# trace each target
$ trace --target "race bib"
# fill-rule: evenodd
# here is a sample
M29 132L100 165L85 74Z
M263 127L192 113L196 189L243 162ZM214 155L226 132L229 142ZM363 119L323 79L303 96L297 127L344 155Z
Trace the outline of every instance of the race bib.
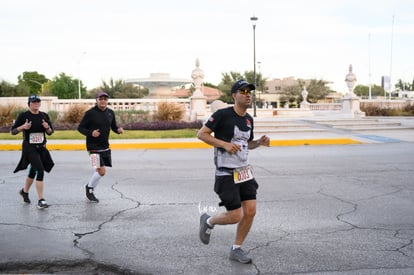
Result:
M93 154L90 154L91 162L93 168L100 168L100 155L95 153L91 153Z
M29 143L32 144L40 144L44 142L44 134L42 133L30 133L29 136Z
M246 167L237 168L233 170L233 175L235 184L241 183L252 179L254 178L253 173L251 166L244 166Z

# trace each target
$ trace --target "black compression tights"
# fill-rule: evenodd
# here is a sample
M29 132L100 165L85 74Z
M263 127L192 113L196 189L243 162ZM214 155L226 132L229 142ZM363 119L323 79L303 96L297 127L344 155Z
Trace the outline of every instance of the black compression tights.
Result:
M39 154L38 152L33 152L28 155L28 159L31 165L30 168L29 172L28 177L34 179L37 173L36 181L43 181L44 175L44 167Z

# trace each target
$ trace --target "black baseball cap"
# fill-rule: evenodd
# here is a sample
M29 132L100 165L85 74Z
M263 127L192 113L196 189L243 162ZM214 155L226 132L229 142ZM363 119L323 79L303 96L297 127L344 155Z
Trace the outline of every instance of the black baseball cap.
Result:
M234 83L231 90L231 93L237 93L237 91L246 87L249 87L251 91L252 90L255 90L256 86L250 83L249 83L245 80L241 79Z
M109 96L106 92L102 91L101 91L96 94L96 98L103 97L101 96L109 97Z
M28 103L33 102L40 102L41 100L39 96L35 94L33 94L29 96L28 99Z

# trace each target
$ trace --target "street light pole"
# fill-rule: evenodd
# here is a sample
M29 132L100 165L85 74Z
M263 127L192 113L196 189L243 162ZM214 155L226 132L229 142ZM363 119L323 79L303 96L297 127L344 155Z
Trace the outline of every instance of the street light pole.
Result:
M371 33L369 33L368 38L368 60L369 80L369 84L368 97L370 101L372 99L371 95L372 91L371 78Z
M261 75L261 71L260 67L261 63L260 61L257 62L258 66L258 76L259 74L258 81L258 88L257 86L259 97L259 107L261 108L263 107L261 99L261 96L260 98L262 91L263 93L262 88L261 82L262 78Z
M393 15L392 20L391 40L390 55L390 64L389 81L389 100L391 100L392 86L392 69L393 49L393 45L394 27L394 19L395 15Z
M256 21L259 19L255 16L254 16L249 19L252 21L253 31L253 54L254 72L253 70L254 84L256 88L256 54L255 41L255 37ZM253 93L253 103L254 117L256 117L256 90L254 90Z

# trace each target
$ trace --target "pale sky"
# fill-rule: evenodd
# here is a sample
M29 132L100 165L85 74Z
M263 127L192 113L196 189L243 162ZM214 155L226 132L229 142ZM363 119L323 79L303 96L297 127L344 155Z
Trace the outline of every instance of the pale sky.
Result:
M335 82L331 87L340 92L346 92L345 76L351 63L357 79L357 84L367 85L371 83L381 85L381 76L390 74L393 84L399 79L411 83L414 76L414 3L410 0L375 1L367 0L164 0L138 1L134 0L0 0L0 79L17 84L17 77L25 71L36 71L51 79L61 72L82 80L89 90L99 86L103 80L115 79L146 78L152 73L169 73L171 77L191 79L191 73L198 57L205 76L204 81L217 85L220 81L222 73L232 71L243 73L253 69L253 30L250 16L258 17L256 28L256 61L261 63L255 69L269 79L289 77L302 78L315 78Z

